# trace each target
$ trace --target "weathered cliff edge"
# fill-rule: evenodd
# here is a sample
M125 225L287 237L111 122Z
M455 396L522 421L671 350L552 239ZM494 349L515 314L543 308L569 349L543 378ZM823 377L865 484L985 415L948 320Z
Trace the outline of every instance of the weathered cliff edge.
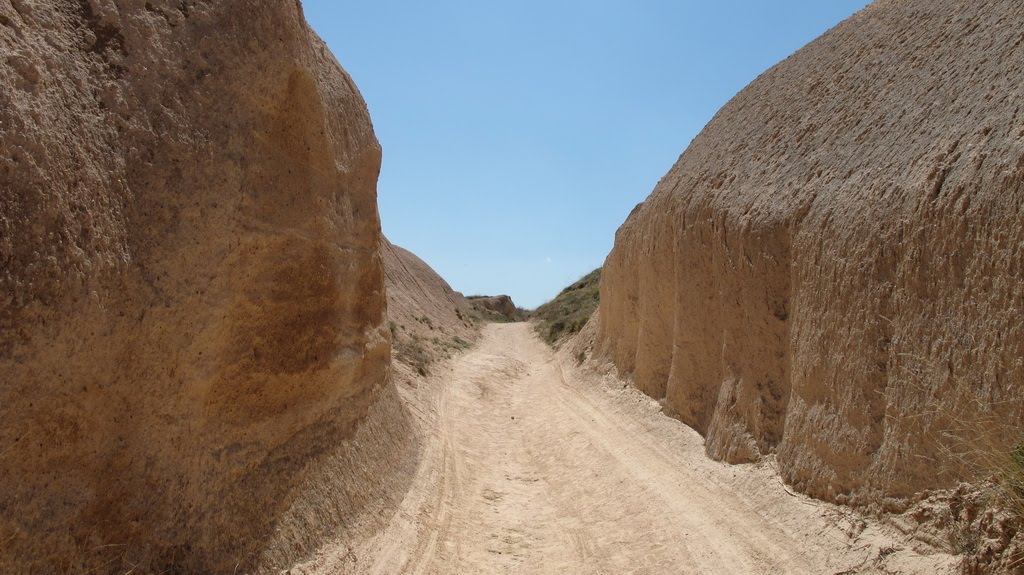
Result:
M1020 423L1024 381L1024 87L1024 3L1017 1L877 1L758 78L720 111L620 229L602 275L598 345L634 383L705 435L709 455L733 462L749 461L775 451L784 480L813 495L841 502L901 508L915 491L948 483L960 472L935 439L944 431L977 422L976 433L992 432L984 422L1002 420L1010 429Z
M356 516L403 474L386 473L409 445L393 387L387 384L390 356L375 188L381 153L365 106L355 86L305 22L299 4L290 0L143 2L111 0L53 3L20 0L0 3L0 423L0 572L101 571L252 572L284 566L310 552L326 533Z

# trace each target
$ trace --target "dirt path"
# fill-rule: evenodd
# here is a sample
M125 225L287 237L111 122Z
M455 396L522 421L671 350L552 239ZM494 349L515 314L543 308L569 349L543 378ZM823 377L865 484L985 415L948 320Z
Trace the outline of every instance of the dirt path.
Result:
M865 521L848 511L788 493L768 465L731 466L710 461L704 455L701 438L689 428L661 414L657 403L612 379L582 372L564 363L523 324L488 325L479 344L417 390L408 392L409 407L423 426L424 447L415 482L384 531L353 548L328 551L303 572L398 574L519 573L736 573L940 573L949 571L953 561L947 554L921 555L895 532Z

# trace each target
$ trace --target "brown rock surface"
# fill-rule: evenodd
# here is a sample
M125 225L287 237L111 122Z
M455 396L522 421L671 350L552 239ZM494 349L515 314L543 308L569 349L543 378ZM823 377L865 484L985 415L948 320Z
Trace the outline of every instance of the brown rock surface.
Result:
M387 380L389 354L375 189L380 153L365 105L354 85L305 22L299 4L290 0L147 2L125 0L0 2L0 475L0 572L152 571L243 572L279 567L310 552L320 536L371 503L399 474L383 473L406 445L399 409Z
M876 2L759 77L721 110L619 230L602 278L598 347L642 388L706 436L708 454L736 463L776 452L784 479L813 495L842 502L902 505L916 490L950 483L959 472L933 441L953 420L1001 420L1019 429L1024 388L1024 130L1024 2L1007 0L971 2L906 0Z

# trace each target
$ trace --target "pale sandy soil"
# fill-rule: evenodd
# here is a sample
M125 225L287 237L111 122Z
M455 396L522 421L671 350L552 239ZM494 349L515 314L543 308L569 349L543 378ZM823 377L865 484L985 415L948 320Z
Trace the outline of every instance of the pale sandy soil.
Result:
M861 517L848 510L789 493L767 464L732 466L708 460L699 434L662 414L658 404L613 378L578 369L559 357L535 337L527 324L488 325L478 345L418 386L403 388L403 400L421 427L423 446L415 480L385 529L360 542L340 542L321 551L313 561L292 570L296 573L448 574L461 573L697 573L718 574L787 573L944 573L952 571L955 559L908 540L894 530Z

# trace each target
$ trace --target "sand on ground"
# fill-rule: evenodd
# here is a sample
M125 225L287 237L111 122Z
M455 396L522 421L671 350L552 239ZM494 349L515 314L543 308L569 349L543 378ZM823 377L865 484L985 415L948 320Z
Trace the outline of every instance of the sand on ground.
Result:
M557 355L535 336L529 324L489 324L475 347L434 372L426 382L402 389L403 400L419 425L423 443L417 472L410 489L384 529L362 541L338 541L293 573L451 574L456 573L648 573L767 574L952 573L956 559L911 540L893 529L843 508L793 494L780 482L770 460L754 465L728 465L707 459L699 434L663 414L659 404L613 377L575 366L571 359Z

